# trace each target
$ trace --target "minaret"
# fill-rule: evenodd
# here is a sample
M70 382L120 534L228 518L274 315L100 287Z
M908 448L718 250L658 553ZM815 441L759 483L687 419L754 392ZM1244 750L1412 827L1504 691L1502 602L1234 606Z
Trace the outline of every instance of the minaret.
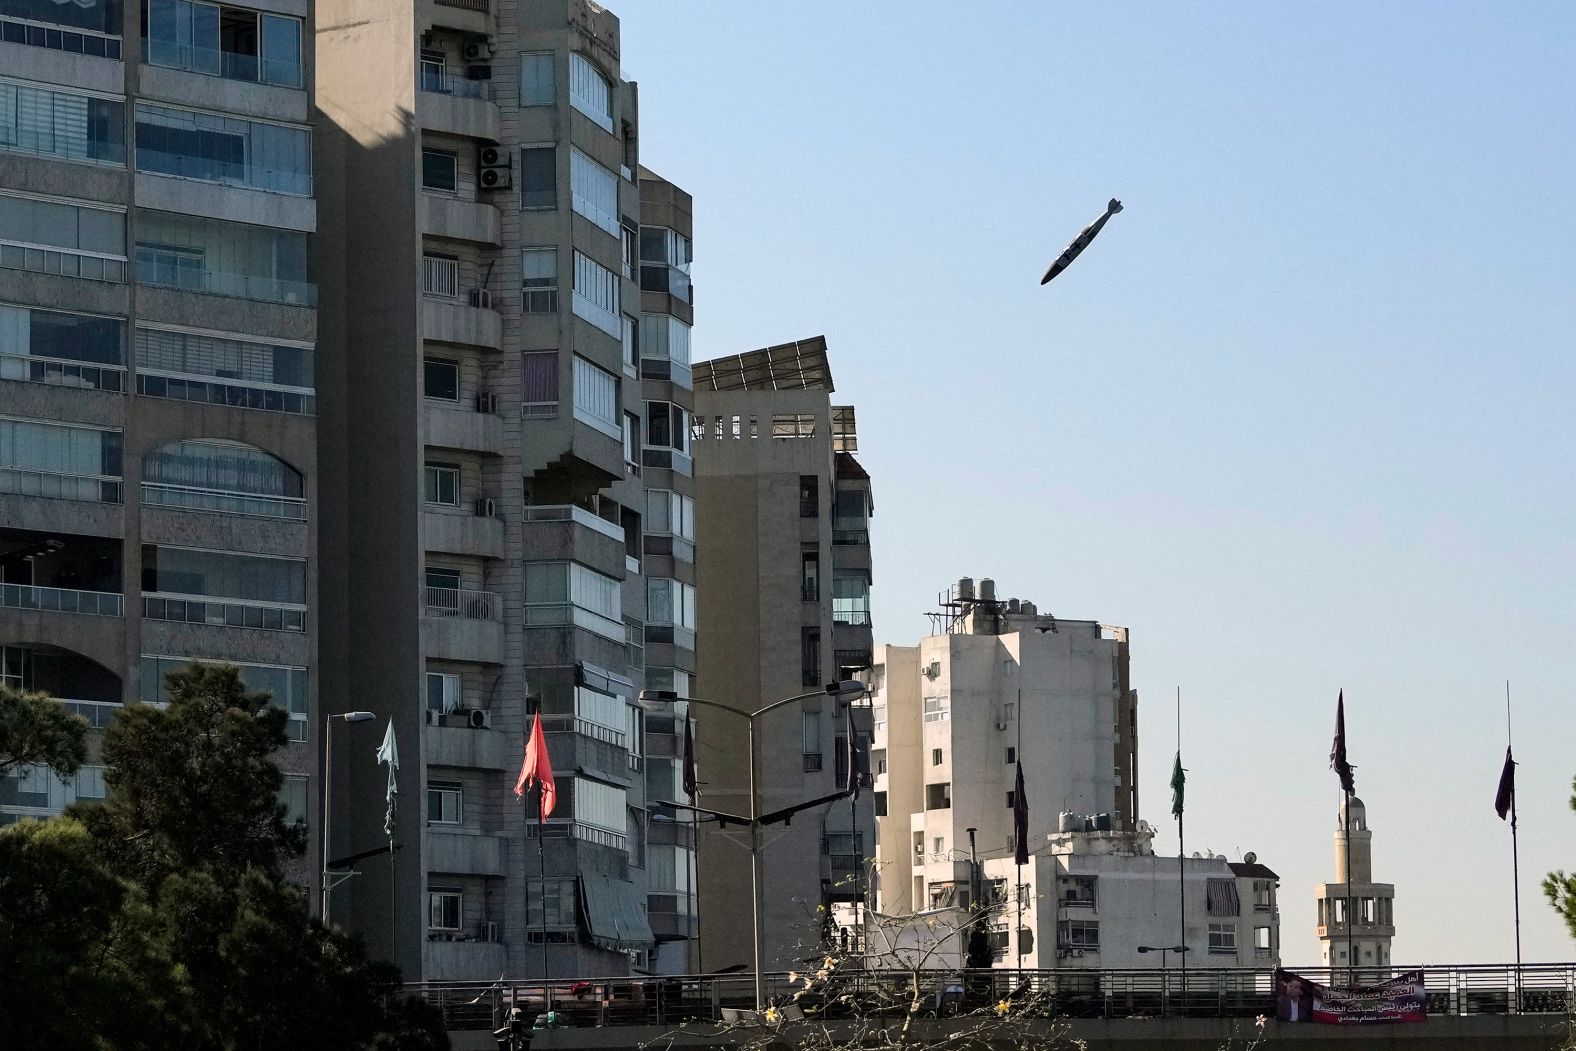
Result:
M1350 843L1347 842L1347 803L1340 806L1334 842L1335 881L1316 888L1318 935L1321 944L1322 962L1328 967L1343 968L1354 965L1360 970L1383 970L1391 965L1391 943L1394 933L1393 911L1394 885L1372 882L1372 833L1367 824L1365 806L1359 798L1350 797ZM1351 906L1356 920L1350 942L1356 960L1348 960L1347 895L1346 887L1348 852L1350 856Z

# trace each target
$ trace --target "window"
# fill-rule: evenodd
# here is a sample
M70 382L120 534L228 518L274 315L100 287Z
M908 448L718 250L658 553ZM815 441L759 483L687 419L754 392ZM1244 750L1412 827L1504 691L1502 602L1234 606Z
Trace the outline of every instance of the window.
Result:
M577 823L617 833L621 846L627 832L626 815L626 793L624 789L587 778L577 776L572 779L574 818Z
M243 685L249 692L267 692L274 705L290 713L291 719L286 731L292 741L306 741L308 704L308 673L306 668L255 664L240 664L235 662L191 657L142 654L139 663L139 698L145 702L168 703L167 674L185 669L194 663L232 666L239 674Z
M145 619L294 632L306 631L306 564L304 559L244 554L227 551L204 550L144 544L142 550L143 615Z
M666 402L646 402L647 416L646 447L672 450L687 454L689 447L689 415L683 407Z
M555 101L555 76L553 51L522 53L521 58L519 101L522 107L552 105Z
M1267 926L1254 926L1254 947L1256 956L1265 957L1270 956L1272 949L1271 928Z
M550 878L545 881L533 878L528 881L527 908L527 927L539 931L545 925L548 929L573 930L577 927L578 913L576 891L577 880L573 878Z
M1077 920L1064 920L1058 922L1058 949L1065 950L1099 951L1099 925L1097 921Z
M623 332L620 309L620 277L577 250L573 255L574 271L574 310L575 314L616 339L622 339Z
M941 855L946 852L945 843L945 838L940 836L932 838L932 853L936 855Z
M931 765L940 767L943 763L943 750L939 748L934 748L931 753Z
M38 421L0 418L0 492L55 498L114 503L121 500L121 436L118 432Z
M555 313L558 309L558 276L556 247L532 247L522 249L522 262L523 312L528 314L541 313Z
M424 394L426 398L449 401L459 401L459 368L456 362L430 358L425 358L424 363Z
M801 600L809 602L819 601L819 570L820 564L818 551L801 551Z
M951 809L950 783L934 783L925 785L925 810Z
M1015 764L1017 760L1016 751L1015 747L1010 746L1006 748L1005 763L1009 765Z
M638 228L622 223L620 234L621 238L622 260L624 276L631 279L638 279Z
M285 808L284 822L288 825L306 825L308 821L308 778L303 775L292 775L288 774L283 777L278 800Z
M669 625L687 630L689 643L693 646L693 634L696 624L695 587L673 579L661 577L648 577L647 581L648 601L648 624Z
M458 590L461 586L461 573L456 569L434 566L425 566L424 571L425 586L430 589L451 590Z
M640 474L639 450L640 417L632 413L624 412L623 417L623 431L622 436L624 457L626 470L632 474Z
M618 177L576 148L571 147L571 185L573 209L599 227L615 237L621 236L621 226L618 215Z
M298 88L302 86L301 23L299 19L192 0L144 0L144 58L149 63L227 78Z
M887 754L885 749L873 749L870 758L875 774L880 775L887 773Z
M138 281L211 294L305 306L316 305L316 289L308 280L308 235L298 232L139 208L136 259Z
M311 413L315 407L314 349L309 345L276 345L139 326L134 335L139 394L206 403L296 413Z
M123 341L124 323L117 319L52 311L40 308L0 304L0 378L52 381L53 376L65 385L96 386L100 389L121 390L120 378L107 376L95 383L90 378L93 371L42 368L21 359L36 358L58 362L95 363L118 367L124 362Z
M1016 789L1007 791L1005 795L1006 801L1005 805L1007 809L1012 809L1015 807L1016 797Z
M799 486L800 514L804 518L814 518L819 517L819 477L814 475L801 475Z
M463 910L463 894L458 888L438 887L430 887L428 891L429 917L428 926L430 930L447 931L457 931L461 929Z
M1208 952L1212 955L1236 955L1236 925L1229 923L1210 923L1208 933Z
M556 147L552 145L535 145L521 147L521 207L525 209L551 209L557 207L556 160Z
M530 417L556 416L558 406L558 355L556 351L533 351L522 354L523 368L523 415Z
M97 161L119 165L125 162L124 105L121 101L68 93L36 85L0 81L0 149L82 161Z
M927 697L922 699L923 715L923 721L927 723L945 721L949 720L949 697L942 696L940 697Z
M803 753L804 757L803 768L806 772L818 771L822 768L821 727L820 712L803 712L802 720Z
M802 683L807 686L820 685L822 681L820 660L821 638L819 628L801 628L801 645Z
M0 19L11 17L66 28L45 30L42 25L27 26L20 22L3 22L5 41L116 59L121 57L122 8L120 0L102 0L98 2L60 4L50 0L0 0Z
M301 520L307 517L302 474L263 450L240 443L218 439L190 439L169 443L148 454L143 463L143 502L191 510Z
M1255 911L1271 911L1274 903L1274 882L1269 880L1253 880L1253 905Z
M667 379L687 389L693 386L691 366L691 326L669 314L645 314L642 318L640 351L642 360L642 374L648 378Z
M138 171L298 195L312 194L312 157L311 134L307 129L204 112L177 109L140 102L136 108L136 158Z
M834 572L832 620L837 623L868 626L870 622L870 576L867 570L845 570Z
M456 152L432 147L424 147L422 159L423 189L446 193L456 193L458 186L458 157Z
M461 691L461 676L450 673L426 672L426 706L428 711L440 715L453 713L460 707Z
M629 634L622 619L622 583L578 563L558 562L532 562L525 565L525 591L526 621L527 625L552 625L570 623L624 644Z
M621 437L619 385L615 376L576 354L573 361L574 405L575 418L613 437Z
M623 317L622 360L624 372L632 377L636 375L639 341L640 323L626 313Z
M613 131L612 106L612 91L608 80L588 59L577 51L570 54L570 100L573 107L608 132Z
M883 817L887 816L887 793L884 791L875 791L873 795L874 816L879 817Z
M1064 907L1087 908L1095 908L1097 900L1096 895L1097 877L1089 876L1060 876L1058 880L1060 901Z
M649 534L667 534L694 541L694 498L673 491L651 488L647 493L647 508L645 520L645 531Z
M463 797L461 784L457 782L429 780L427 793L428 805L428 824L460 824L463 819Z
M43 198L0 195L0 267L114 282L124 281L125 247L125 212Z
M424 501L429 504L458 507L459 502L460 478L460 469L458 465L437 463L424 464Z

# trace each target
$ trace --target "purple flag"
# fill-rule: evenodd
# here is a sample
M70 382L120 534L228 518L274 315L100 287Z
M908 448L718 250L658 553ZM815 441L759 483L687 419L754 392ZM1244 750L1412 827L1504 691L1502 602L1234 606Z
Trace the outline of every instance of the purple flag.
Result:
M1344 792L1348 794L1354 793L1353 768L1347 759L1347 752L1344 713L1344 690L1339 692L1335 735L1330 756L1331 767L1337 774Z
M1016 866L1026 864L1028 860L1028 824L1029 812L1021 761L1016 764L1016 776L1013 797L1013 822L1014 856Z
M698 784L692 730L692 721L687 714L685 718L682 777L684 792L693 800L697 792Z
M1500 819L1504 820L1513 808L1515 792L1515 768L1516 764L1512 757L1511 749L1508 745L1504 764L1496 795L1495 808Z

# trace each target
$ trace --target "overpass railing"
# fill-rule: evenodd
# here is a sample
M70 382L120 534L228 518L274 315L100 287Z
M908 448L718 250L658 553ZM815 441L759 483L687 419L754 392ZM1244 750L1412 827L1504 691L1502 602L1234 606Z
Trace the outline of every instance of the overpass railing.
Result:
M1192 969L1185 975L1172 970L1019 970L921 971L849 969L806 984L805 976L775 973L765 977L768 1002L831 1021L849 1018L899 1018L911 1011L934 1018L989 1010L1005 999L1029 1014L1072 1019L1154 1017L1243 1018L1275 1015L1273 969ZM515 1005L532 1017L550 1006L564 1024L578 1026L661 1026L696 1021L747 1021L753 1014L753 980L746 972L722 975L647 976L480 982L439 981L408 984L407 991L440 1009L449 1030L497 1029ZM1427 1014L1441 1016L1524 1014L1558 1015L1576 1012L1576 963L1512 965L1441 965L1424 967ZM1298 974L1324 984L1345 985L1351 977L1346 968L1298 968ZM1418 967L1359 968L1354 981L1369 985Z

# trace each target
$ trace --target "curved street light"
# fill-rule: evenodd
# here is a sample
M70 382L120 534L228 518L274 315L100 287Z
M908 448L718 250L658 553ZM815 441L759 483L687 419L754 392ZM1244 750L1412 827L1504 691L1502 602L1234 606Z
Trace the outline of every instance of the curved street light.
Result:
M768 713L791 704L829 696L839 700L856 698L865 694L867 686L858 680L842 680L826 684L820 689L782 699L750 711L723 702L691 697L682 697L673 690L642 690L638 696L640 706L649 711L658 711L679 701L724 711L746 720L748 728L748 772L750 847L752 901L753 956L755 1011L759 1013L765 1009L762 913L763 886L760 860L763 849L756 768L756 722Z

